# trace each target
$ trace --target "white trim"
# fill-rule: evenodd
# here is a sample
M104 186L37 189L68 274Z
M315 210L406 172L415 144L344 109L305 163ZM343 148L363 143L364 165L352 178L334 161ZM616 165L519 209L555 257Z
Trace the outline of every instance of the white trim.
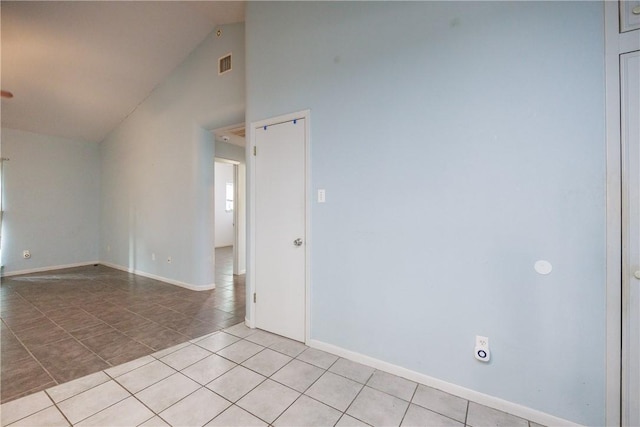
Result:
M246 148L247 162L247 174L248 178L247 187L247 200L251 202L247 207L248 211L247 244L247 253L248 257L246 278L247 296L249 303L247 314L247 326L255 328L255 303L253 303L253 294L255 290L255 207L255 157L252 152L255 146L256 128L273 125L299 119L305 119L305 231L305 267L306 273L305 282L305 342L310 338L310 266L311 238L310 229L311 225L310 212L311 203L310 154L310 109L261 120L250 122L248 129L248 136Z
M254 231L255 225L255 156L253 156L253 148L255 145L255 127L253 123L248 123L245 131L246 137L245 151L246 167L246 176L247 180L246 185L246 199L247 203L246 210L247 223L246 236L246 240L247 244L246 249L246 268L245 284L246 292L246 313L245 320L248 327L255 328L255 304L253 301L253 295L255 291L254 283L255 259L255 235Z
M215 283L202 286L198 286L175 280L155 275L141 271L111 263L99 261L95 261L91 262L86 262L63 265L42 267L38 268L10 272L1 274L0 277L9 277L19 275L72 268L95 265L101 265L123 271L177 286L196 291L210 290L216 288Z
M605 410L605 424L610 426L621 425L621 333L621 306L622 302L621 285L622 272L621 267L622 258L621 247L622 238L621 209L621 165L620 112L619 59L620 50L618 2L605 1L603 6L604 10L605 68L605 120L606 180L606 279L605 288L606 302Z
M216 162L228 164L236 165L236 166L241 164L242 163L236 160L228 159L223 157L219 157L215 156L214 159L214 163Z
M91 262L87 262L77 263L62 265L41 267L32 269L23 270L8 272L2 272L1 277L7 277L19 275L35 273L47 271L51 271L64 269L94 265L103 263L97 261L93 261Z
M307 344L311 347L328 352L346 359L372 367L446 392L477 403L541 424L552 426L577 426L581 425L565 419L489 395L472 390L461 386L444 381L377 359L355 352L330 344L315 340L309 340Z
M311 219L313 193L311 186L311 160L310 149L311 145L310 118L310 110L305 110L302 112L305 120L305 204L305 259L305 269L306 273L305 284L305 342L310 340L311 334L310 328L311 322L311 303L310 299L311 293L311 256L312 246Z
M144 277L156 280L188 289L196 291L201 291L215 289L216 285L214 283L202 286L198 286L175 280L155 275L131 268L126 267L106 262L100 262L99 264L126 272L131 273Z

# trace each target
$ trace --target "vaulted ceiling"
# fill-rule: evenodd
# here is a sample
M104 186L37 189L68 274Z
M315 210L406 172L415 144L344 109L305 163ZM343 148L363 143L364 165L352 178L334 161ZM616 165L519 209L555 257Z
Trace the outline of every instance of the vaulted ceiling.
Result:
M3 98L0 112L3 127L87 141L100 141L143 101L158 84L162 82L217 25L244 21L245 1L235 1L10 1L1 1L1 88L14 94L12 99Z

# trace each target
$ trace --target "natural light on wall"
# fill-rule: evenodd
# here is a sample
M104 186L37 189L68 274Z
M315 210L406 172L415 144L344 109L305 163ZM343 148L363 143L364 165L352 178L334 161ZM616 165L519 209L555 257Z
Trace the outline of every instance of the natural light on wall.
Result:
M226 183L226 197L225 212L229 212L233 211L234 207L234 194L233 183Z

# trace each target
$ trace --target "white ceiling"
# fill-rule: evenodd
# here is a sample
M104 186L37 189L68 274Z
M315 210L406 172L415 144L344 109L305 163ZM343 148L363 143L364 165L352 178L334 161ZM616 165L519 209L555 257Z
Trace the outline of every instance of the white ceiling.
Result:
M2 126L44 134L88 141L100 141L143 101L158 84L162 82L217 25L244 21L245 1L94 1L1 1L1 88L13 92L13 99L2 98L1 112Z

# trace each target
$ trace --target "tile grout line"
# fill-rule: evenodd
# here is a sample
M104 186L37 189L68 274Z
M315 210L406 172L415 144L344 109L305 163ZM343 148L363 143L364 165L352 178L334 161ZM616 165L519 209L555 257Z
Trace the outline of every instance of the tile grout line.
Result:
M419 383L416 383L416 385L414 389L411 397L408 402L407 408L406 408L402 417L400 421L399 425L402 425L402 423L404 420L410 408L416 393L419 387Z
M17 294L31 305L47 319L63 330L69 337L75 340L79 344L92 353L101 360L111 367L114 366L86 345L80 340L71 334L72 331L68 331L57 323L56 321L51 318L43 311L28 300L18 292L16 291ZM16 339L18 339L21 344L45 371L54 381L57 385L61 384L44 366L41 362L22 341L13 330L14 329L10 327L3 321L14 335ZM113 328L111 324L104 321L96 316L94 316L90 313L89 313L81 307L72 304L72 306L94 317L104 323ZM150 347L145 344L138 341L114 328L115 330L131 339L140 344L148 348L153 351L154 349ZM42 345L47 346L70 338L62 338L63 339ZM146 319L148 320L154 322L150 319ZM132 312L134 314L138 314L133 312ZM32 329L31 327L27 329ZM92 338L91 336L87 338ZM126 309L126 307L125 310L130 311ZM100 282L103 283L105 282ZM140 316L143 317L145 316ZM81 329L83 328L78 328ZM100 334L103 335L105 334ZM95 335L98 336L100 335ZM136 359L131 359L134 360ZM95 371L98 372L100 371ZM89 375L92 373L88 374Z
M470 407L470 400L467 400L466 410L465 413L465 418L464 423L465 427L467 425L469 409Z
M49 376L56 384L56 385L60 384L56 378L44 367L40 361L22 341L8 325L7 326L10 330L10 331L16 339L36 362ZM35 387L30 390L36 389L38 387ZM6 403L12 400L8 399ZM5 324L6 326L6 321Z

